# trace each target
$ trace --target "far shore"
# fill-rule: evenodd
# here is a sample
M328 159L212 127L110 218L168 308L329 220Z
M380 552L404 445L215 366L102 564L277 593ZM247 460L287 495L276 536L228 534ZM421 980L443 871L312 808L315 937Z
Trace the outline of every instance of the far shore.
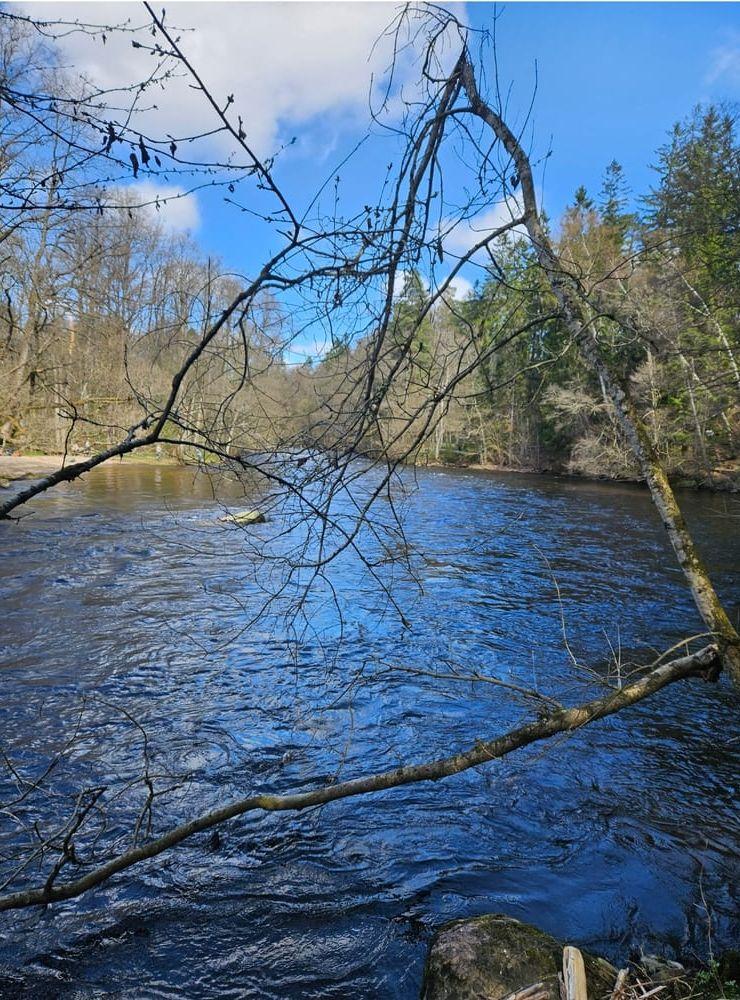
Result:
M84 455L67 455L55 454L21 455L0 455L0 488L6 488L15 482L39 478L60 468L64 462L68 465L90 456ZM635 479L589 476L551 469L546 470L522 467L511 467L489 463L464 463L456 464L433 462L418 462L418 469L457 470L564 478L577 480L645 486L644 482ZM740 460L733 460L713 470L711 477L672 477L673 487L735 493L740 492ZM107 460L108 462L123 463L129 465L176 466L184 464L171 454L156 454L153 448L146 448L135 453Z
M0 454L0 487L6 487L15 482L40 478L61 468L63 464L69 465L89 457L85 455L72 455L52 454L25 455L21 454L6 455ZM181 464L173 457L168 455L156 456L152 450L151 454L143 454L129 455L109 461L123 462L128 465L138 464L170 466Z
M588 475L557 468L537 469L538 468L508 466L490 463L461 463L457 465L448 463L430 461L421 463L416 467L437 470L465 470L482 472L539 476L586 482L609 483L647 488L645 481L637 478ZM736 493L740 492L740 460L733 460L712 470L711 476L670 476L671 482L674 488Z

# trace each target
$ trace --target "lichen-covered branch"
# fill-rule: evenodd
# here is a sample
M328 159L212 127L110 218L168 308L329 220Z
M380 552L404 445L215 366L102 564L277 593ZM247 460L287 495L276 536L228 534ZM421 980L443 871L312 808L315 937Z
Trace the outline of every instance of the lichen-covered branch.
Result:
M617 713L655 694L670 684L693 677L716 681L721 667L717 646L709 645L695 653L658 666L636 681L596 699L571 708L553 711L499 736L477 740L466 749L442 759L416 764L404 765L386 772L356 778L304 792L281 795L260 794L237 800L180 825L161 836L121 854L77 879L64 883L57 882L0 897L0 911L50 904L79 896L129 868L155 857L193 836L234 818L253 812L298 811L342 799L384 791L410 784L443 779L502 758L522 748L562 733L572 732L595 721Z

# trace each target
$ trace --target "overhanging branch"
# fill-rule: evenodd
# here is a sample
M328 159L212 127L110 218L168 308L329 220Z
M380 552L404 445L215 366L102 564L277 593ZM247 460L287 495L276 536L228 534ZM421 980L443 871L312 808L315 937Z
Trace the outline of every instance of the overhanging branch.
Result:
M159 855L197 833L205 831L226 821L251 812L297 811L346 798L383 791L409 784L443 779L506 756L514 751L564 732L570 732L620 711L656 693L670 684L692 677L714 680L718 677L721 665L717 646L708 645L696 653L660 665L635 682L578 706L552 712L497 737L477 741L470 747L456 754L435 761L403 766L378 774L368 775L309 791L283 795L262 794L240 799L180 825L158 838L126 852L71 882L50 885L9 894L0 898L0 911L43 905L76 897L135 865Z

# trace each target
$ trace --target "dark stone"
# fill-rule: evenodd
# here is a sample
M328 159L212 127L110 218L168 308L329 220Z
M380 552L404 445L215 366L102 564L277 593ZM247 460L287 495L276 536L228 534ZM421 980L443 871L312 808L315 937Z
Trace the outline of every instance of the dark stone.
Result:
M636 964L640 978L644 983L646 976L651 988L658 986L662 989L659 994L660 1000L685 1000L693 994L690 978L684 966L677 962L655 955L643 955L640 961Z
M740 995L740 950L731 949L723 953L719 960L718 967L718 972L720 980L724 983L734 983L736 987L736 993Z
M542 981L549 991L551 1000L560 1000L558 974L562 969L564 943L532 926L503 915L496 914L449 922L437 932L431 946L425 969L421 996L424 1000L503 1000L508 994ZM602 959L583 953L588 985L589 1000L598 1000L611 993L618 971Z

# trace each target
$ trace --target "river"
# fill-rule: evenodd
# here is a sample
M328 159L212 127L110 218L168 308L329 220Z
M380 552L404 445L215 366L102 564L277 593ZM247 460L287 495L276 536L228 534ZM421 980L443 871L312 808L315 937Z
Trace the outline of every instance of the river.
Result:
M2 746L27 776L37 775L78 725L77 740L49 779L51 811L68 802L80 782L122 791L109 808L97 851L141 803L142 726L158 789L173 788L154 811L155 833L222 801L254 791L295 789L449 752L510 727L527 711L493 685L430 677L430 673L477 670L572 701L587 695L587 676L571 659L602 672L610 662L644 661L702 627L645 491L635 487L512 475L446 471L419 471L404 503L405 542L414 578L383 562L377 571L406 620L350 551L339 557L303 606L309 625L277 604L253 622L264 595L263 558L286 547L274 521L242 531L221 523L209 481L184 468L113 464L33 502L34 516L0 524L0 653ZM706 957L709 925L715 953L737 940L738 771L737 700L726 683L680 683L628 711L570 736L432 786L416 785L295 815L242 818L225 825L218 843L205 833L85 896L41 911L0 914L0 996L159 998L416 998L430 935L445 920L487 912L505 912L618 961L637 950ZM680 501L726 605L736 618L740 599L738 502L725 496L684 493ZM10 849L18 833L3 815L0 848ZM4 775L3 799L14 792Z

